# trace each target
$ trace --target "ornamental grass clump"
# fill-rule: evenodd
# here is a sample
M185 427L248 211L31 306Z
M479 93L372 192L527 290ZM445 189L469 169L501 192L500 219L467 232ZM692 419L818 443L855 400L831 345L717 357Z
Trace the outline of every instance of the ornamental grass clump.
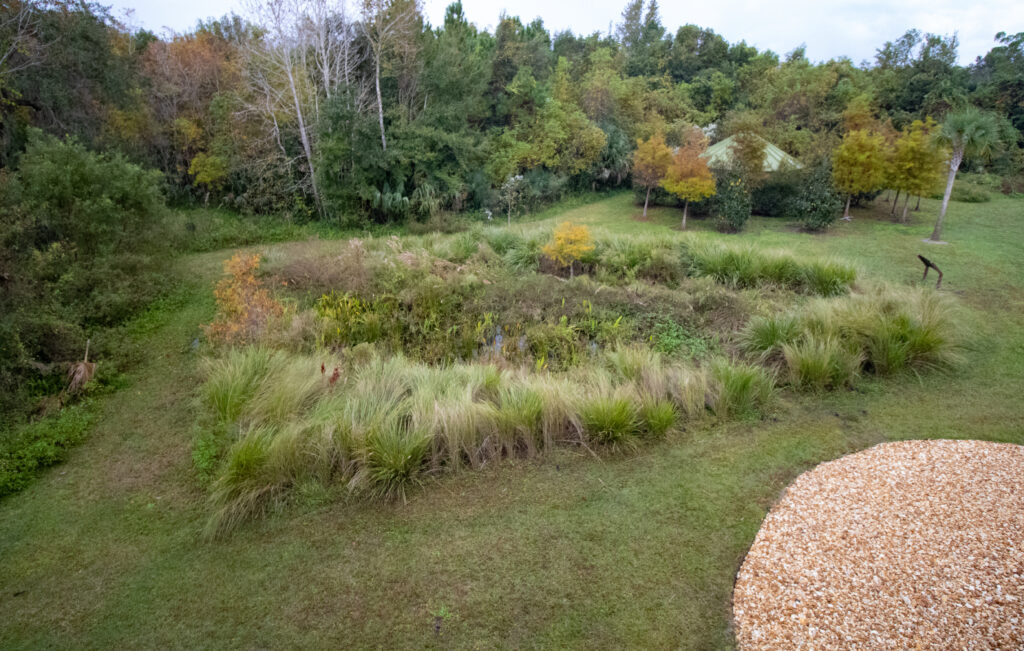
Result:
M798 388L810 390L822 390L839 388L851 385L860 372L864 357L861 351L844 345L837 337L821 337L810 335L795 343L783 344L782 351L790 382Z
M964 334L959 325L958 307L951 299L932 290L876 286L863 293L837 299L818 299L790 312L753 318L742 331L739 338L741 347L764 363L783 368L789 381L799 388L816 390L846 386L852 383L860 373L887 375L907 370L946 370L961 365L966 344Z
M614 392L583 399L580 409L580 418L585 435L589 441L608 447L614 451L621 450L630 450L636 448L636 438L640 433L641 422L636 403L636 397L626 392Z
M712 411L721 418L736 416L743 417L757 414L771 404L776 394L775 380L771 372L761 366L729 361L721 359L712 364L713 393Z
M803 260L782 252L767 251L751 246L727 245L709 241L684 241L683 258L689 261L690 273L696 276L709 276L717 282L738 288L750 288L773 286L821 296L838 296L846 293L856 279L856 272L852 267L836 261L811 259Z

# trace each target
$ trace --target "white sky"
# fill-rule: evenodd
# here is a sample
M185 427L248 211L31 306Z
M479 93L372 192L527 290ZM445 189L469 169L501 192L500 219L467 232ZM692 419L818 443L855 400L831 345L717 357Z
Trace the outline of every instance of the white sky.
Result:
M1020 0L846 0L795 0L791 1L729 0L690 2L662 0L660 10L663 24L671 31L689 22L713 29L731 42L744 40L760 49L770 49L781 55L804 43L809 58L816 61L847 55L856 63L873 58L876 49L886 41L895 39L911 27L938 34L958 33L960 40L960 62L965 65L992 48L996 32L1013 33L1024 31L1024 3ZM539 16L551 32L569 29L578 34L606 31L619 20L627 0L464 0L463 4L469 20L492 31L503 8L527 22ZM242 10L240 0L100 0L112 3L115 16L127 8L135 9L131 24L159 32L164 28L187 32L200 19ZM428 20L435 25L441 23L448 0L421 0Z

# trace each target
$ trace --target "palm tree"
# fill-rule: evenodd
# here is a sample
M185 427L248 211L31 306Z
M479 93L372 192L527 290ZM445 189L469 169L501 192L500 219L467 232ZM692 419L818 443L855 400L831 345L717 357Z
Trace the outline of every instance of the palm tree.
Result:
M928 241L939 242L944 218L946 213L957 171L965 156L983 156L989 154L999 141L999 126L993 115L979 110L972 106L962 110L951 113L946 117L938 138L952 149L948 178L941 208L934 230Z

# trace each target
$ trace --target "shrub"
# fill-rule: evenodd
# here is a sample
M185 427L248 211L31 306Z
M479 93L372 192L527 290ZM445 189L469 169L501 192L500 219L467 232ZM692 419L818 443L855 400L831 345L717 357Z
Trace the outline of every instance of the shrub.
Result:
M801 182L799 191L794 197L791 203L791 209L795 215L801 222L805 230L812 231L821 231L827 229L836 219L842 211L842 200L836 192L833 185L830 166L826 164L819 164L806 174Z
M26 204L23 208L35 218L35 245L43 249L52 242L63 241L69 243L86 255L123 250L130 247L163 211L162 178L159 172L145 170L129 162L119 154L107 155L90 152L72 137L64 141L32 129L25 153L21 156L18 174Z
M729 171L718 174L716 178L716 192L715 205L716 223L719 230L725 232L739 232L743 229L751 214L752 204L749 188L738 173Z
M229 344L247 341L254 341L263 332L271 318L281 316L285 310L271 295L254 275L260 264L260 256L237 253L224 263L225 274L229 277L222 279L215 292L218 306L218 314L214 322L205 327L206 334L211 340Z
M770 217L782 217L792 213L792 201L800 192L803 180L803 175L800 170L793 170L787 169L772 173L759 187L755 188L751 194L752 210L754 214Z
M63 461L72 447L84 438L93 420L93 415L87 402L63 409L58 415L18 426L7 432L0 432L0 497L16 492L26 487L39 470Z

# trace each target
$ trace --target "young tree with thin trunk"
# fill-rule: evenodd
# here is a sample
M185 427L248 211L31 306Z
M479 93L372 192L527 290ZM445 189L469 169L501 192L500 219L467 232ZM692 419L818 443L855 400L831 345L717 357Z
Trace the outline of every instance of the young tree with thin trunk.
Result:
M639 141L633 156L633 179L636 186L646 190L643 215L646 219L651 191L661 183L672 161L672 152L666 144L663 135L657 134L645 141Z
M693 126L685 133L682 145L676 151L660 184L662 188L685 201L681 225L683 231L686 227L688 205L690 201L697 201L714 195L716 191L715 181L706 161L702 156L707 147L707 138L699 128Z
M929 116L925 121L917 120L907 127L896 142L890 166L894 184L905 192L905 199L901 219L904 224L907 220L910 197L914 195L920 195L931 190L937 183L946 154L935 142L934 134L938 125Z
M574 278L574 268L575 262L595 248L592 239L589 228L585 226L566 221L561 223L555 230L551 241L542 248L543 253L560 265L569 267L570 273L570 278Z
M832 180L837 190L846 197L843 220L850 221L850 207L853 195L870 192L881 188L885 182L886 162L886 153L885 140L882 135L866 129L858 129L847 133L833 154Z
M951 150L947 183L939 215L932 234L927 241L940 243L943 224L957 172L965 156L987 156L999 142L999 124L991 113L984 112L972 107L948 114L938 135L939 141L949 146Z

